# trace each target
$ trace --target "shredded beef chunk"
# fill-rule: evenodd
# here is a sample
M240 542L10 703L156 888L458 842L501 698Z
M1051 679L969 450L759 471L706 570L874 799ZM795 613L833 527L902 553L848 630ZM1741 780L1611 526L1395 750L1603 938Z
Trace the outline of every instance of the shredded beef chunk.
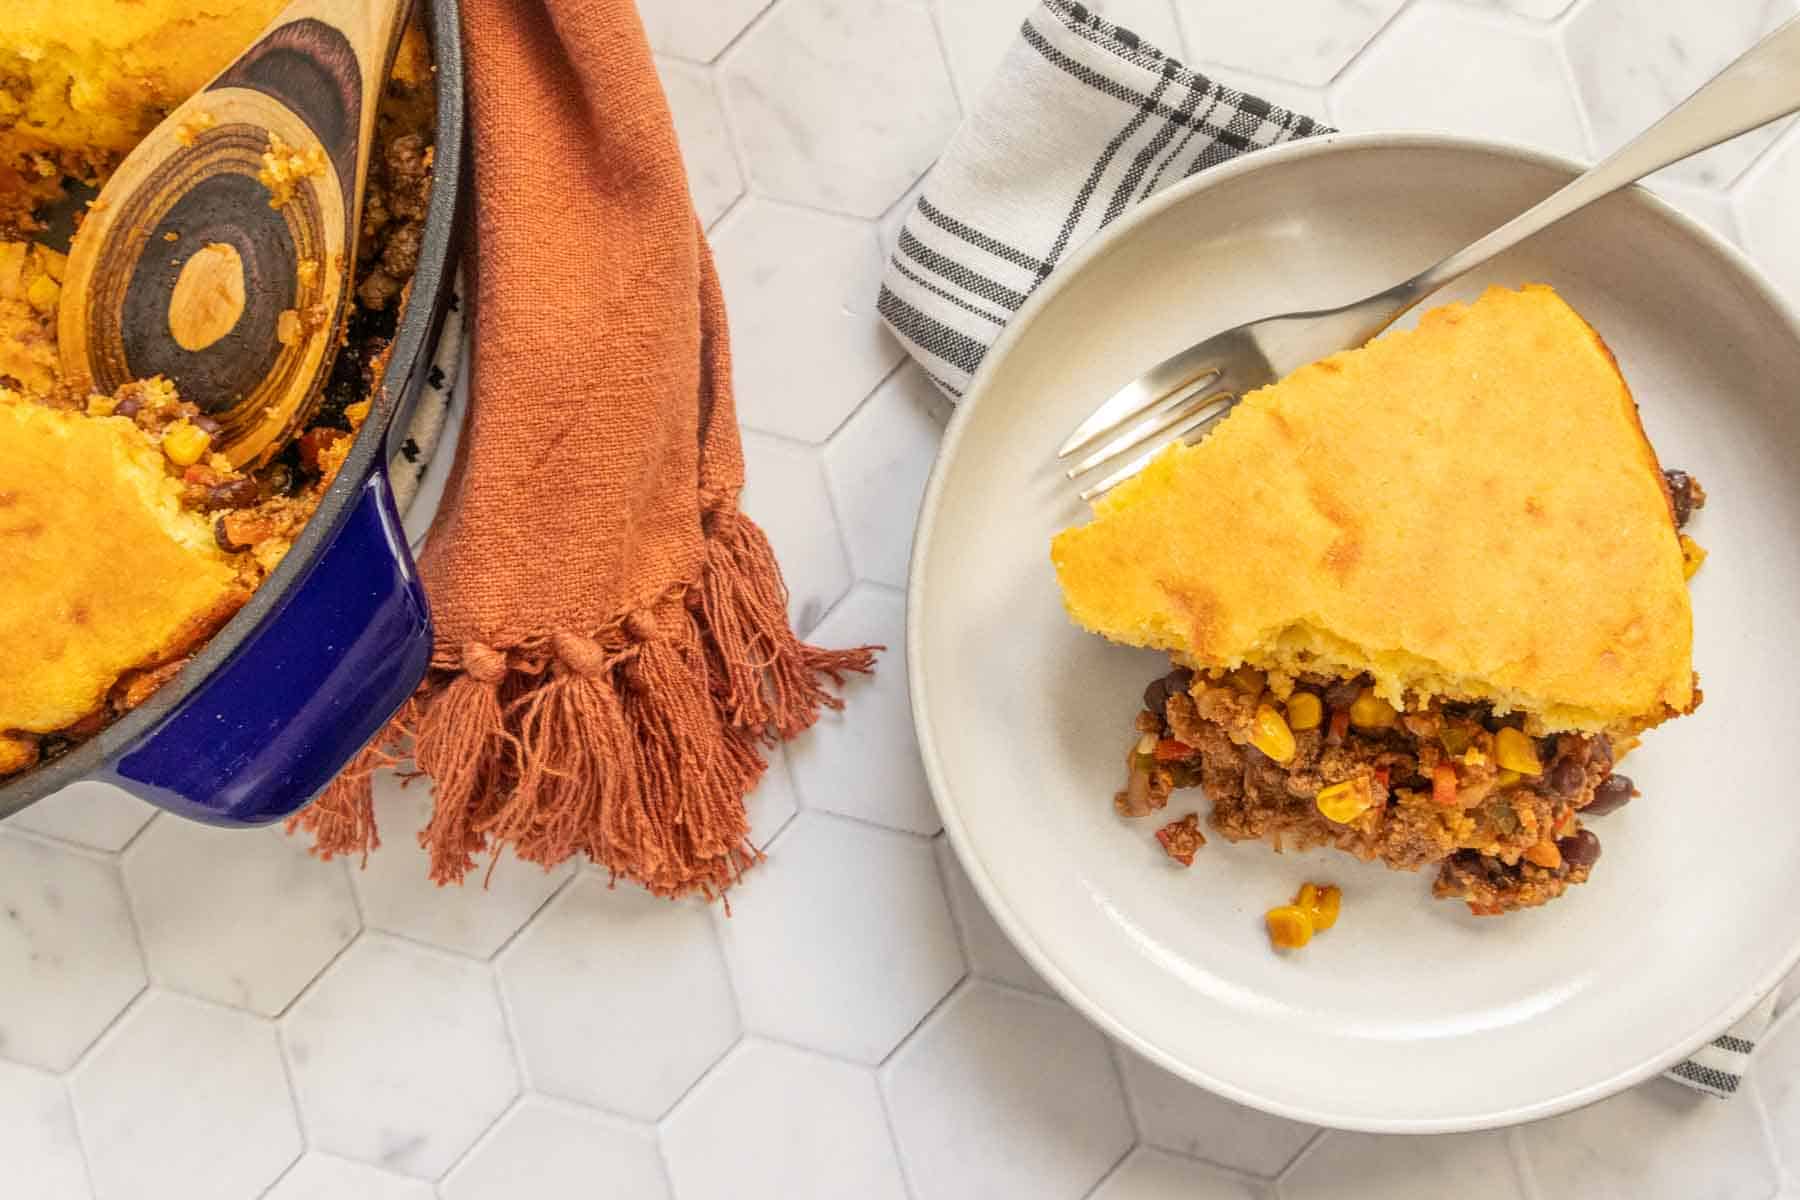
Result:
M1210 825L1230 841L1266 840L1278 849L1329 846L1406 871L1437 867L1434 895L1462 900L1477 915L1493 915L1542 904L1586 879L1600 856L1600 840L1579 821L1618 809L1635 794L1630 779L1612 773L1613 751L1605 736L1527 736L1520 715L1496 715L1487 706L1436 702L1402 712L1375 697L1367 681L1304 676L1297 680L1272 680L1249 668L1212 678L1179 669L1147 686L1130 764L1135 792L1120 793L1119 813L1137 817L1165 806L1171 788L1202 786L1211 802Z

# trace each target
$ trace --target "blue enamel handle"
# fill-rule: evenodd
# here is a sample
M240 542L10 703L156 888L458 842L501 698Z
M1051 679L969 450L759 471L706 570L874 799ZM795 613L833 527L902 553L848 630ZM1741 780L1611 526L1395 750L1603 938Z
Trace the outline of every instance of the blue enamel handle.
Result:
M383 726L413 692L427 669L433 640L427 606L383 469L376 468L332 541L284 600L208 679L102 776L152 803L197 820L223 826L261 825L281 819L304 807Z

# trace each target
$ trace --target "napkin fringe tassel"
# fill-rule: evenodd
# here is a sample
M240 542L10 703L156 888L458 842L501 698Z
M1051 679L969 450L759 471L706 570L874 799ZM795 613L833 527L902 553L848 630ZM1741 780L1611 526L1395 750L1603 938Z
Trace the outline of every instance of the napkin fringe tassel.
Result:
M502 847L547 869L578 853L661 896L722 895L762 854L750 842L744 799L767 767L762 750L811 727L823 710L843 707L832 688L873 669L876 646L830 651L800 642L787 622L787 596L769 540L730 498L711 505L706 521L706 554L699 580L590 634L556 630L503 648L472 641L452 650L393 721L289 828L309 832L319 856L366 855L381 844L373 810L372 776L410 757L435 784L433 816L417 837L430 856L431 878L441 885L462 882L487 852L490 873Z

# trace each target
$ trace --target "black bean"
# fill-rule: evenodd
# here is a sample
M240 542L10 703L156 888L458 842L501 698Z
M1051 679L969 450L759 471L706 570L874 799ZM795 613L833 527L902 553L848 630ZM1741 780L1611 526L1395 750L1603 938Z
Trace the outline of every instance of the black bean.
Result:
M1591 867L1601 857L1601 844L1596 835L1590 830L1580 829L1573 835L1560 839L1556 844L1565 864L1572 866Z
M1596 787L1592 802L1581 811L1588 815L1606 815L1624 806L1633 798L1635 791L1632 781L1624 775L1612 774Z
M261 489L256 480L247 477L230 480L209 488L204 504L206 510L233 509L248 507L257 503L261 497Z
M1365 686L1363 679L1359 677L1351 680L1339 680L1329 685L1325 691L1325 699L1328 706L1334 709L1347 708L1360 696Z
M1169 693L1168 683L1164 678L1158 678L1146 686L1143 695L1143 705L1149 711L1161 717L1167 701Z
M1179 692L1186 693L1192 685L1194 673L1190 668L1182 667L1175 667L1164 678L1164 682L1168 685L1170 693Z
M142 402L138 397L133 396L120 401L114 409L114 415L134 420L142 408Z
M1691 476L1686 471L1670 470L1664 473L1669 490L1677 528L1685 527L1697 506L1698 490Z
M1585 782L1586 772L1583 766L1571 758L1558 759L1549 772L1546 781L1553 794L1565 797L1577 795Z
M278 462L267 469L261 476L261 487L263 494L270 498L280 498L290 496L296 491L298 475L289 464Z
M204 414L200 414L192 418L190 423L210 436L217 436L223 429L222 425L216 420Z

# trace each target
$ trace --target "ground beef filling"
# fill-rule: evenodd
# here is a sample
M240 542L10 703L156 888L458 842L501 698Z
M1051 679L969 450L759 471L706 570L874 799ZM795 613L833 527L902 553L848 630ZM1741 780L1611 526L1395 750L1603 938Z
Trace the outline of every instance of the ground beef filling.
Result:
M1248 669L1209 679L1181 668L1147 687L1129 786L1118 798L1119 811L1132 816L1165 806L1174 789L1201 785L1212 803L1210 825L1228 841L1267 840L1277 849L1329 846L1406 871L1437 866L1436 896L1463 900L1480 916L1540 905L1586 879L1599 856L1599 841L1578 816L1612 811L1634 795L1629 779L1613 773L1613 749L1606 737L1569 734L1525 739L1521 717L1496 715L1485 706L1433 702L1410 712L1368 705L1368 681L1302 676L1287 695L1277 695L1262 674ZM1321 717L1314 728L1294 730L1292 756L1280 763L1253 744L1255 715L1263 706L1293 707L1295 692L1315 695ZM1321 811L1320 793L1342 783L1355 799L1340 821ZM1515 760L1522 745L1540 769L1534 774L1507 769L1498 750L1504 736Z

